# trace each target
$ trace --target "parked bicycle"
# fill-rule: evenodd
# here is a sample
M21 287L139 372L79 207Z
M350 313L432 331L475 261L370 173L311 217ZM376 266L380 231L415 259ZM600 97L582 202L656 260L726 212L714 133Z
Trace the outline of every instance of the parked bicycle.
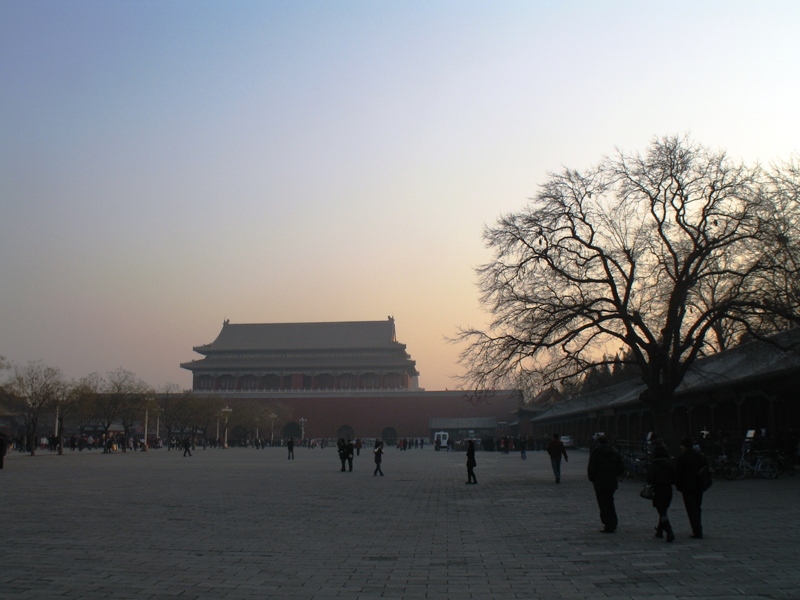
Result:
M791 476L795 476L795 464L793 458L784 456L779 452L776 451L772 453L772 459L775 463L777 467L777 474L780 475L786 474Z
M619 478L620 482L626 479L642 480L646 479L647 469L647 461L638 457L633 453L623 454L623 460L625 467L625 471Z
M738 463L729 463L725 465L723 474L726 479L742 479L748 475L758 475L766 479L774 479L778 474L778 468L775 462L764 452L753 452L745 451L742 454ZM749 458L752 454L753 458Z

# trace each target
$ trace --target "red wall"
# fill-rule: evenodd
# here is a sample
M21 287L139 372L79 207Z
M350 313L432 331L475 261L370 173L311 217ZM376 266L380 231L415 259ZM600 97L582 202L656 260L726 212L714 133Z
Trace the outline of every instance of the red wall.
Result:
M226 400L230 399L232 405L238 397L258 400L266 406L277 403L290 408L292 421L298 422L301 417L306 419L305 432L307 438L335 438L340 426L347 425L353 428L356 437L380 437L385 427L393 427L399 437L430 437L429 418L461 418L494 417L499 421L514 421L521 397L514 391L493 392L479 399L473 399L465 392L449 392L420 392L341 397L331 396L308 397L285 395L277 397L261 395L225 395Z

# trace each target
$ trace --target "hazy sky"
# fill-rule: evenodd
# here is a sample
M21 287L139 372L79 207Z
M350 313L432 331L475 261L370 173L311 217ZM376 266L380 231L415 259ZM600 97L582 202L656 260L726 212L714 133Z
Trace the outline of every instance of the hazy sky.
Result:
M396 319L397 335L417 362L422 387L432 390L456 387L458 348L444 341L461 325L484 325L473 268L488 259L481 231L502 213L521 209L552 170L589 167L616 149L643 150L655 136L690 133L695 141L751 162L786 158L800 146L800 2L672 1L667 2L271 1L71 1L3 0L0 4L0 354L19 364L39 358L74 378L123 366L157 388L170 381L189 388L191 377L178 364L199 357L191 347L214 341L225 318L234 323Z

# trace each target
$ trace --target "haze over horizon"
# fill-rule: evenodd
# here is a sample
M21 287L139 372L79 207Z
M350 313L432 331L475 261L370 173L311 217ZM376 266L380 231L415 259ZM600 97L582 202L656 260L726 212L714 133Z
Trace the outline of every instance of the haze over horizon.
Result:
M654 137L679 134L748 162L782 161L798 151L800 91L800 3L787 1L627 2L320 2L192 1L6 0L0 4L0 253L0 355L19 365L40 358L72 379L123 367L157 388L171 382L188 389L192 375L178 365L200 357L191 348L214 341L225 319L237 323L395 320L398 339L416 362L422 387L433 390L457 387L459 347L446 342L462 325L485 325L474 268L490 258L481 238L484 226L525 206L552 170L590 167L615 150L644 151Z

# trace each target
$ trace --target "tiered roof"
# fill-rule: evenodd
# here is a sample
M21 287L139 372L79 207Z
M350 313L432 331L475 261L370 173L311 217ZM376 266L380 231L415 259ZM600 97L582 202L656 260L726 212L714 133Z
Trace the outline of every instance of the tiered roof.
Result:
M218 336L212 343L194 347L194 351L206 357L180 365L190 370L231 368L236 370L270 368L283 370L295 368L310 369L399 369L418 376L415 364L406 351L406 346L396 341L394 319L390 317L384 321L362 321L338 322L233 324L226 320Z

